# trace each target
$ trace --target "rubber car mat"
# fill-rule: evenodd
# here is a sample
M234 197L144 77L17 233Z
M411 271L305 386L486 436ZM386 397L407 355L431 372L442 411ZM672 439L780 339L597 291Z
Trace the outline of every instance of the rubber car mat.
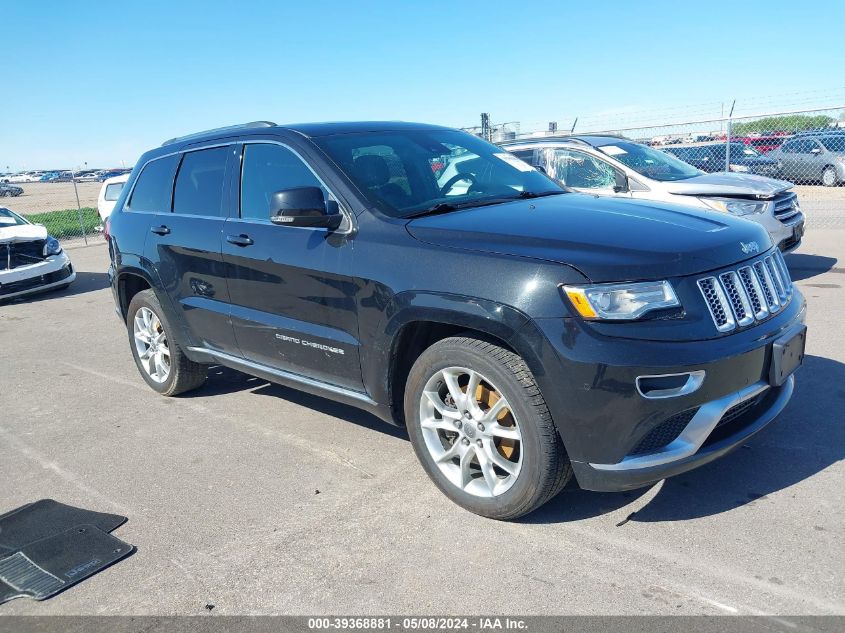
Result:
M126 522L127 518L119 515L90 511L63 504L50 499L44 499L26 505L0 515L0 558L10 555L28 544L66 531L75 526L83 524L93 525L105 532L110 532Z
M28 596L37 600L44 600L72 586L109 566L134 552L135 547L92 525L80 525L61 533L26 545L5 558L0 559L0 604L17 597Z

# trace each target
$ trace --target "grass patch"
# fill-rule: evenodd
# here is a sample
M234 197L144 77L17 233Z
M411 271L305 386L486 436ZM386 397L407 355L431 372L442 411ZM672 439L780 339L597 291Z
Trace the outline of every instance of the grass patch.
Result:
M59 239L69 237L83 236L80 224L79 212L76 208L26 215L26 219L36 224L42 224L46 227L49 234ZM87 234L94 234L94 228L100 224L100 217L94 208L87 207L82 209L82 223Z

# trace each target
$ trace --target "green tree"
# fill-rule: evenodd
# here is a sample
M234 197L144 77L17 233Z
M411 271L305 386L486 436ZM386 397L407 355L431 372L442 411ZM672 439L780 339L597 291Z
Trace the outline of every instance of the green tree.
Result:
M810 116L806 115L785 115L779 116L767 117L753 121L734 123L732 127L732 133L737 136L741 136L756 133L782 131L791 132L829 127L835 122L835 118L825 115Z

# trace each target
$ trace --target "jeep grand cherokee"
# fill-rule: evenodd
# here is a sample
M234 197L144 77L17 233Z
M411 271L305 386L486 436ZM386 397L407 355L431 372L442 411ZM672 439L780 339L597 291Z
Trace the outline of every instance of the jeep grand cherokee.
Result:
M116 305L142 378L157 392L170 396L200 387L212 362L366 409L389 422L406 425L414 450L430 478L454 502L484 516L511 520L550 500L573 476L583 489L611 491L640 487L708 462L735 448L779 415L793 394L793 372L803 359L805 301L791 283L784 261L763 227L719 212L569 193L531 166L474 136L444 127L399 122L285 125L257 122L173 139L141 156L110 218L110 274Z

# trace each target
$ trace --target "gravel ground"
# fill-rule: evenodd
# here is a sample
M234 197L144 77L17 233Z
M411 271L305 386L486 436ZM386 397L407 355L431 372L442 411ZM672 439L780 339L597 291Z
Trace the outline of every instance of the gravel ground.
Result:
M115 317L106 278L107 254L103 245L69 251L80 277L69 290L0 307L0 483L0 512L46 497L96 510L126 514L130 520L114 534L138 546L138 553L47 602L19 599L0 607L0 614L203 614L214 604L214 614L506 613L510 614L845 614L845 466L845 433L841 413L845 400L844 291L845 230L810 231L799 253L787 260L809 303L808 356L798 375L794 400L779 419L740 450L712 464L644 490L619 495L568 490L520 523L490 521L460 510L437 491L417 464L405 434L359 411L224 369L214 369L206 386L190 396L168 399L153 394L136 374L123 327Z

